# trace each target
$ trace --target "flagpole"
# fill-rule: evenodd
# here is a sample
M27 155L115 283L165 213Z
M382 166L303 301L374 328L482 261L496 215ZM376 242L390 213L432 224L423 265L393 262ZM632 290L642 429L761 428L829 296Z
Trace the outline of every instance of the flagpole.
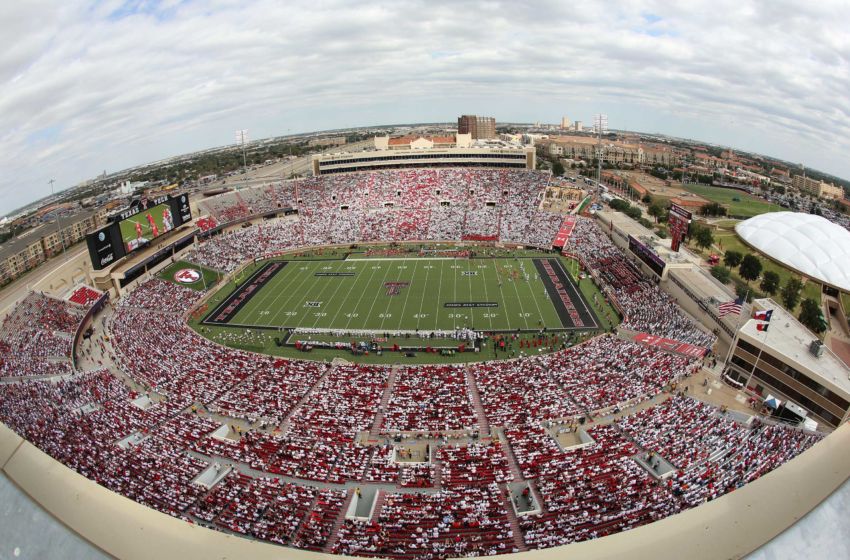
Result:
M738 314L738 319L737 319L733 337L730 343L726 358L725 358L722 371L725 372L728 367L728 363L737 338L740 327L741 320L743 316L743 306L746 305L749 293L749 289L748 288L743 299L741 313Z

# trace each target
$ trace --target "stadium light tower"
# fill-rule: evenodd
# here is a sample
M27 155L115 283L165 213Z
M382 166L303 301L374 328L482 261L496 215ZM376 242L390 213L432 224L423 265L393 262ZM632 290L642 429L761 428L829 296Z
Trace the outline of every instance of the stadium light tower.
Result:
M246 146L248 142L248 130L236 130L236 144L242 148L243 158L243 166L246 173L247 171L247 167Z
M608 118L607 114L596 114L594 117L594 128L597 135L597 146L596 150L597 164L597 188L599 183L601 183L601 171L602 161L604 157L604 150L602 146L601 139L602 134L608 132Z
M62 251L64 256L66 251L66 247L64 241L64 234L62 230L58 208L55 213L57 226L61 244L62 244ZM55 179L51 178L48 182L51 187L51 198L55 197L54 187Z

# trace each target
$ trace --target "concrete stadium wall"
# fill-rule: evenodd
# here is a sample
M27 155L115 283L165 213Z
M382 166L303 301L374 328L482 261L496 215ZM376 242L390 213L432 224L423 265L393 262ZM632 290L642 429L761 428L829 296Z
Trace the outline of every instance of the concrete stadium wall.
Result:
M699 507L646 526L603 538L545 550L508 555L519 560L591 559L608 560L622 558L659 560L741 558L770 540L802 517L827 497L850 476L850 426L845 424L804 454L747 486ZM0 424L0 465L9 478L46 510L91 543L118 558L204 559L249 558L260 560L285 557L306 560L328 559L328 555L290 549L253 541L200 527L155 511L109 491L57 462Z
M33 290L47 293L53 295L60 295L79 283L88 281L88 252L84 251L78 255L69 259L51 273L42 278L32 286Z

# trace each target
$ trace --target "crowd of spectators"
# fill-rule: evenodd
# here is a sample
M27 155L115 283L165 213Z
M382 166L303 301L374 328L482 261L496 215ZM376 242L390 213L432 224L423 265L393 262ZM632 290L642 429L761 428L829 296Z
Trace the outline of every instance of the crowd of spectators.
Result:
M400 369L386 410L383 416L383 431L392 432L442 432L454 430L471 430L478 424L466 382L465 371L462 367L450 366L419 366Z
M640 332L644 332L707 348L712 346L717 337L698 328L694 322L682 312L671 296L662 291L653 281L643 275L637 267L590 218L579 218L564 250L581 258L582 262L592 270L604 285L607 291L613 295L626 315L621 327Z
M390 493L382 496L371 521L346 520L333 550L334 554L415 558L435 558L490 555L517 552L502 493L496 484L481 486L465 486L430 494L420 493Z
M201 201L201 210L215 223L222 224L253 215L276 211L290 206L298 209L298 219L288 220L286 226L260 224L211 238L192 251L188 259L199 264L226 271L234 270L240 263L249 259L303 245L307 246L375 241L442 240L496 240L549 247L561 223L561 215L539 210L540 202L549 180L548 174L522 170L422 169L334 175L318 177L230 192Z
M85 316L87 310L94 302L84 305L52 298L37 292L32 292L14 306L5 317L0 328L0 377L25 377L58 376L70 374L73 370L71 359L73 339Z

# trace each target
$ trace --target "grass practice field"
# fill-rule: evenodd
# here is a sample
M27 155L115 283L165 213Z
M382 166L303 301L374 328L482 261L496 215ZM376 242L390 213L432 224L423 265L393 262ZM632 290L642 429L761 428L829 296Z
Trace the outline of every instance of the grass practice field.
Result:
M732 189L704 185L686 184L682 188L687 191L727 207L729 215L745 217L750 217L765 213L783 210L780 206L766 202L747 193Z
M211 306L202 324L219 327L332 329L343 331L367 330L375 332L452 330L464 327L484 331L557 329L588 330L603 327L558 257L545 258L406 258L327 260L276 260L251 266L238 278L238 287Z

